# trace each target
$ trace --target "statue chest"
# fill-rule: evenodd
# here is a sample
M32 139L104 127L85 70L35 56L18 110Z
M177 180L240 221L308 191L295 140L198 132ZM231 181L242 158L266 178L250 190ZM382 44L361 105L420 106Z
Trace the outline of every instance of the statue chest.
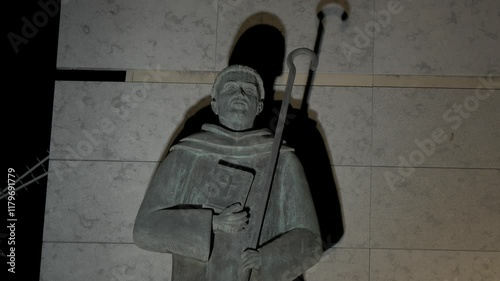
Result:
M206 208L211 208L217 213L221 211L228 206L238 202L247 207L251 207L256 200L260 200L262 196L262 187L266 172L269 158L267 153L262 156L242 157L212 156L212 155L199 157L194 166L189 181L190 189L194 192L188 196Z
M217 213L237 202L241 203L250 213L249 224L243 232L237 233L215 233L213 239L213 246L210 258L206 265L206 280L212 281L225 280L238 280L241 255L244 250L248 248L253 237L258 234L259 227L254 219L257 218L257 214L264 211L256 208L258 202L265 200L266 196L263 191L263 187L266 175L269 158L269 153L261 156L245 157L226 157L204 156L199 158L194 169L201 172L193 173L190 182L190 186L197 187L192 189L197 202L201 203L204 208L211 208Z

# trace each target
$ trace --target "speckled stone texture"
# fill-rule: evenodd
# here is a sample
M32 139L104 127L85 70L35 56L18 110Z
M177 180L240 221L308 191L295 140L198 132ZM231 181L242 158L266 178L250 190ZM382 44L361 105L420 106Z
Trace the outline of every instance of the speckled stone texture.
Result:
M419 88L313 87L310 96L309 116L316 121L327 147L342 207L345 235L305 276L307 281L465 281L500 281L500 188L500 111L499 86L478 80L478 86L498 88L493 90ZM57 82L54 103L49 174L41 271L41 280L54 281L79 280L171 280L171 256L141 250L131 242L133 221L152 175L186 118L209 104L211 84ZM137 1L72 1L62 1L57 67L63 68L100 69L146 69L208 71L220 70L226 66L237 35L243 24L271 23L285 31L286 54L298 47L313 47L317 29L316 7L320 1L279 0ZM500 2L496 0L472 1L451 0L433 1L349 0L351 12L349 21L341 22L338 8L333 7L326 21L318 72L343 74L488 75L500 72L499 40L500 32ZM294 87L292 105L298 107L302 98L303 87ZM306 73L308 60L298 60L298 73ZM274 17L254 16L259 12L272 13ZM277 98L284 88L277 87ZM346 53L346 46L356 47Z

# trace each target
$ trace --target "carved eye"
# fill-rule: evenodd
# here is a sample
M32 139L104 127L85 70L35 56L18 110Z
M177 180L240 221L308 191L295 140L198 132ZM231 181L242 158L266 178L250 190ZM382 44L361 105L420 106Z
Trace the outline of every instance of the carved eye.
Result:
M224 85L223 90L224 92L229 91L234 92L232 91L236 91L238 86L234 83L233 82L229 82Z
M255 87L251 86L248 86L243 89L246 94L256 96L257 90Z

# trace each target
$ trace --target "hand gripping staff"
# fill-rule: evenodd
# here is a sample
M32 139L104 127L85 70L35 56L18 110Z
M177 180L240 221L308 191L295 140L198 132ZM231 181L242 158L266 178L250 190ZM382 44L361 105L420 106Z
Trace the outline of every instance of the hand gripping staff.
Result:
M271 156L264 184L264 191L265 197L258 204L256 208L258 210L265 210L258 213L255 226L258 226L258 235L253 235L252 240L248 246L257 250L265 215L265 211L267 207L279 155L280 148L282 143L282 137L291 95L296 73L296 68L293 62L294 58L300 55L307 55L311 59L310 66L310 71L315 71L318 64L318 57L312 50L305 48L299 48L292 51L287 57L287 65L290 70L285 90L285 95L282 102L277 125L272 146ZM241 281L249 281L251 270L246 270L241 276Z

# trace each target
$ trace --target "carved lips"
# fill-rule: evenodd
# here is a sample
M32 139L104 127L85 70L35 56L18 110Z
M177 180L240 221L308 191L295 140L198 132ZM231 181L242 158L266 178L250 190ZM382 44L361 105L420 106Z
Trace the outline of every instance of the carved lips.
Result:
M239 95L238 97L238 95L231 98L230 103L232 108L239 109L247 109L248 107L248 99L243 96Z

